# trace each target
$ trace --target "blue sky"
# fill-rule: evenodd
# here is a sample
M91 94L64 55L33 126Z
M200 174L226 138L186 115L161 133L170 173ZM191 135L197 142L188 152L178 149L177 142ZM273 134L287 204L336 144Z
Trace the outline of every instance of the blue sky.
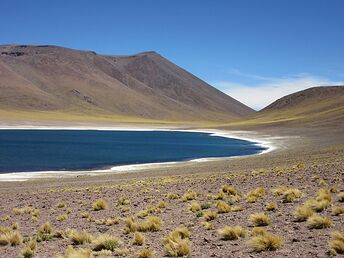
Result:
M344 53L343 49L344 35L344 20L342 15L344 10L344 0L291 0L287 1L267 0L244 0L240 1L220 0L176 0L172 1L162 0L109 0L97 1L77 0L2 1L0 15L0 44L50 44L111 54L131 54L150 50L154 50L214 86L256 109L261 108L277 98L292 92L316 85L341 84L344 80Z

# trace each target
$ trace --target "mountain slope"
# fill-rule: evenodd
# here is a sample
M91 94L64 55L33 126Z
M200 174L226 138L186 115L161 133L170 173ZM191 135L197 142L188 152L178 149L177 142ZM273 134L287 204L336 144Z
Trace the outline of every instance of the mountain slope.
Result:
M284 126L306 125L317 126L334 126L339 127L344 125L344 86L327 86L325 87L317 87L311 88L288 95L277 100L252 116L250 118L241 120L237 122L231 123L231 125L250 126Z
M84 114L90 116L129 117L142 119L192 121L224 121L239 118L255 112L248 107L212 87L196 77L170 62L155 52L147 52L130 56L119 56L99 55L93 52L75 50L59 47L49 46L4 45L0 47L0 104L1 110L9 111L42 112L56 112L70 114Z

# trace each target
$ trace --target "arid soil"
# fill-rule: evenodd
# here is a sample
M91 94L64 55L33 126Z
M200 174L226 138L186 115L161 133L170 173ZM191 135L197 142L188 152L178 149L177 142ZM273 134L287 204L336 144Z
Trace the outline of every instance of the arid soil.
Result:
M50 239L38 242L35 251L35 257L54 257L58 255L65 255L66 248L72 244L70 229L79 231L85 230L95 239L102 233L117 236L122 243L112 252L98 252L93 251L93 255L105 255L114 256L127 253L128 257L150 257L138 255L142 249L150 249L154 253L153 257L162 257L169 256L162 239L178 227L185 226L192 235L186 241L190 248L189 257L328 257L334 254L329 245L333 231L344 231L344 214L334 214L335 206L344 206L339 197L344 190L344 142L341 130L319 130L307 128L301 128L296 130L272 130L259 132L282 137L293 136L284 140L284 148L262 155L195 164L186 164L173 167L118 174L22 182L1 182L0 187L0 225L21 233L25 241L37 238L39 228L46 222L50 222L52 230ZM267 231L282 239L281 243L276 245L277 250L256 252L251 244L253 224L249 219L250 215L257 212L264 212L269 218L271 223L264 227ZM319 198L319 191L326 192L327 205L314 213L331 220L320 229L311 228L310 221L297 222L294 212L297 207L303 205L307 200ZM161 219L161 226L154 231L142 232L145 238L142 246L132 244L134 232L127 232L125 219L133 216L136 223L141 223L153 215ZM218 231L225 226L242 226L247 235L236 240L223 240ZM14 246L0 246L0 257L18 257L27 244L21 243ZM88 243L73 245L74 249L81 248L95 250L96 239ZM106 200L107 208L96 211L92 206L99 199ZM290 202L286 202L286 193L287 189L299 190L301 195L296 194ZM214 219L205 223L208 211L214 211L218 216ZM275 211L267 211L265 205L272 202L278 206ZM190 209L191 205L196 206L196 202L204 208L193 213ZM230 208L221 213L221 201L226 202ZM254 197L252 203L249 192L262 187ZM274 190L282 185L285 189L278 196ZM230 186L236 189L235 193L228 192L224 186ZM189 193L190 200L185 200L187 191L198 193L194 196ZM68 256L72 257L91 257L89 256Z

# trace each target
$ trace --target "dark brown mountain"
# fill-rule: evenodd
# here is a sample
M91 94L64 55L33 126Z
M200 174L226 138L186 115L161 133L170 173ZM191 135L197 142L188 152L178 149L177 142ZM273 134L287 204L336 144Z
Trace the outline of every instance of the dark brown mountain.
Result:
M0 109L14 111L44 111L87 114L93 116L102 115L162 120L197 121L205 120L212 121L224 121L238 118L255 113L252 109L216 89L154 52L147 52L129 56L120 56L100 55L90 51L81 51L53 46L4 45L0 47Z

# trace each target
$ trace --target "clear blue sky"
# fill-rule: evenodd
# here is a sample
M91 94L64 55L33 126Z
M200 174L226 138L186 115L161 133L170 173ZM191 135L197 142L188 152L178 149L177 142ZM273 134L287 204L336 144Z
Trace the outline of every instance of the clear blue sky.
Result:
M99 53L114 54L130 54L150 50L155 50L167 58L215 86L257 109L265 105L269 98L265 96L255 96L257 92L266 89L276 90L272 99L281 94L319 84L332 84L344 81L344 0L290 0L286 1L270 0L244 0L240 1L220 0L176 0L172 1L162 0L115 0L111 1L63 0L48 0L23 1L2 1L0 16L0 44L53 44L78 49L93 50ZM252 98L246 98L249 94L263 100L259 102Z

